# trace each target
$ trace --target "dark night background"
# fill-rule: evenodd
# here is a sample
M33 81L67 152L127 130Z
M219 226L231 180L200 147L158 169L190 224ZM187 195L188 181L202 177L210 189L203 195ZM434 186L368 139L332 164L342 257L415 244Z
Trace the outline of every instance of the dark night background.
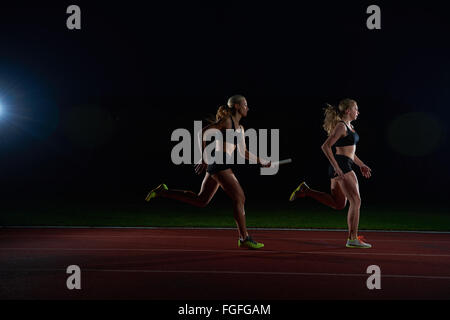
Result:
M256 167L242 168L237 174L247 196L247 202L274 204L286 202L292 190L304 177L312 188L329 191L328 162L320 148L327 135L322 128L324 102L337 104L341 98L351 97L358 102L361 116L354 124L361 138L356 154L374 171L371 180L364 179L357 170L363 202L380 205L395 203L441 205L448 206L449 159L447 122L450 116L450 53L448 13L440 2L317 1L313 4L280 2L252 3L231 2L146 4L139 2L110 2L62 1L53 6L45 3L25 3L3 4L0 13L0 99L3 109L0 119L0 182L2 203L9 204L40 201L142 203L148 190L163 182L173 188L199 191L203 176L196 176L192 166L171 164L170 151L176 143L170 141L172 130L186 128L193 132L193 120L206 120L233 94L240 93L247 97L250 109L248 117L242 123L247 128L280 128L280 159L293 158L294 162L281 168L277 176L260 176ZM371 3L381 6L382 29L370 31L366 26L366 9ZM72 3L81 7L81 30L68 30L66 9ZM221 191L216 202L228 201Z

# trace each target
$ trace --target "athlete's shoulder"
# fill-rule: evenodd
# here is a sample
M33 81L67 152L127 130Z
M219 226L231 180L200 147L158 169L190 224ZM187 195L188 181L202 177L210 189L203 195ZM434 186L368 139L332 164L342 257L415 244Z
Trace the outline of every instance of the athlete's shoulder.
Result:
M347 127L343 121L339 121L336 125L334 129L335 131L337 130L342 131L342 130L346 131L347 129Z
M346 125L342 122L338 122L334 128L332 132L332 135L345 135L347 130L347 129Z

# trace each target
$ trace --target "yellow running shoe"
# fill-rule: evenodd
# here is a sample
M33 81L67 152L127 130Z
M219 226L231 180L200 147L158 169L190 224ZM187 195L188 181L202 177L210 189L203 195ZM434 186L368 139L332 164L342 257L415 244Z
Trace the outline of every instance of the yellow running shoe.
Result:
M289 201L293 201L297 198L306 196L306 191L310 189L307 185L306 182L302 182L291 194Z
M264 247L264 244L262 243L257 242L252 239L251 236L247 236L246 239L243 240L239 239L238 242L238 247L242 247L250 249L259 249Z
M159 186L149 192L145 199L148 202L153 198L157 197L159 192L160 193L163 190L168 190L168 187L164 184L160 184Z

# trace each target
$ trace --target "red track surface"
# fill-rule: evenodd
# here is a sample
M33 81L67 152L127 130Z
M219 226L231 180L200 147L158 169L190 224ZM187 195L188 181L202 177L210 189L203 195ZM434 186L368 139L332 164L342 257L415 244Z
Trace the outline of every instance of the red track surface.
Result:
M253 237L265 243L265 250L253 251L237 248L236 230L144 229L0 229L0 299L157 299L172 300L223 299L230 300L253 299L289 300L310 299L450 299L450 234L390 233L366 232L365 236L374 247L370 249L345 249L346 233L329 231L302 231L252 230ZM81 290L68 290L66 286L67 275L66 270L69 265L78 265L81 269ZM381 270L381 290L369 290L365 284L369 276L366 272L369 265L378 265Z

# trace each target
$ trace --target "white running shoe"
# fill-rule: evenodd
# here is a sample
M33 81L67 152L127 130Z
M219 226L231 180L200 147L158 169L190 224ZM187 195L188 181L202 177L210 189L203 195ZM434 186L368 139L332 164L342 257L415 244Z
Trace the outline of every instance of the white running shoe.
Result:
M358 236L357 239L353 240L349 239L347 241L346 247L351 248L370 248L373 246L363 241L365 240L363 236Z

